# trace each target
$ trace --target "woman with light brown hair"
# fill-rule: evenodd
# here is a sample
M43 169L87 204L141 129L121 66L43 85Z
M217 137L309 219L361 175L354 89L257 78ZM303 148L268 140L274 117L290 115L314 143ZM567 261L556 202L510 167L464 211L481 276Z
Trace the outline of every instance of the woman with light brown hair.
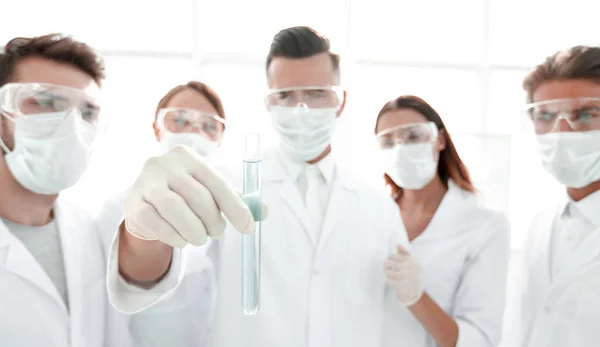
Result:
M175 145L185 145L205 157L211 157L215 152L221 143L226 125L224 108L218 94L206 84L195 81L191 81L184 85L179 85L171 89L160 101L157 106L153 126L155 136L165 150Z
M383 161L385 182L390 188L392 196L399 208L399 212L411 244L411 250L398 246L397 253L389 256L384 266L388 284L395 293L398 305L390 305L386 322L386 346L401 346L408 336L414 336L415 346L464 346L491 347L497 345L501 337L509 248L508 233L509 225L505 216L482 207L478 203L468 170L462 161L440 116L429 104L415 96L402 96L385 104L378 115L375 130ZM406 322L405 307L413 314Z
M221 144L226 124L224 108L220 99L216 92L201 82L191 81L170 89L157 105L153 127L155 136L164 151L175 145L185 145L206 159L210 159ZM214 296L216 292L215 275L213 264L208 255L210 242L202 247L193 247L186 252L186 260L194 265L186 275L184 281L194 288L202 288L200 293L179 291L175 294L177 310L159 310L165 327L178 326L179 334L176 339L169 335L161 333L161 329L147 330L133 337L137 341L153 340L154 345L205 346L212 326L214 306ZM125 202L130 189L126 189L105 203L97 218L108 224L117 225L121 223L124 214ZM146 315L142 312L137 319L132 321L131 326L132 331L143 331ZM136 285L142 288L148 284L135 281L121 274L127 283ZM106 235L105 243L110 244L114 234ZM194 310L192 315L195 319L189 319L190 311ZM173 299L167 302L173 303Z

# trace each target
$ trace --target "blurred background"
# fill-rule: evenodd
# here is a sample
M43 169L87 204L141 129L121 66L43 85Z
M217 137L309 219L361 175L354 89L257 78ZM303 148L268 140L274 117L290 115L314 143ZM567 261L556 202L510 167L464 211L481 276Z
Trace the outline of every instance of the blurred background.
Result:
M175 85L196 79L213 86L222 98L230 126L222 150L231 160L241 160L241 134L250 129L263 130L268 142L270 125L263 106L263 95L266 90L264 61L272 37L278 30L295 25L309 25L329 37L335 50L342 54L342 83L348 92L348 102L336 134L335 147L344 160L351 161L366 179L379 180L381 175L375 171L373 127L376 114L385 102L402 94L415 94L425 99L440 113L474 177L484 204L507 213L513 226L512 243L515 254L520 249L525 229L538 208L553 195L563 193L541 169L534 151L533 138L522 129L520 110L525 100L520 83L527 70L555 51L574 44L593 43L597 39L595 1L571 0L568 7L551 0L430 0L408 1L371 0L254 0L184 0L154 1L20 0L2 2L3 19L0 23L0 44L16 36L31 36L60 32L74 36L99 50L105 56L108 77L104 85L104 115L111 117L111 125L96 153L92 170L70 193L80 197L92 212L97 211L104 199L132 182L146 158L157 152L151 126L156 105L163 94Z

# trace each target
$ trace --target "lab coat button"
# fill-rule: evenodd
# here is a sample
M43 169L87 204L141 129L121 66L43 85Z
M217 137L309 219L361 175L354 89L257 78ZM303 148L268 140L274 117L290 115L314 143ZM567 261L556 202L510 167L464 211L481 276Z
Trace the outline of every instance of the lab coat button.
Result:
M320 273L319 272L317 269L313 269L313 275L316 276Z
M551 311L551 307L549 306L544 306L544 312L546 313L550 313Z

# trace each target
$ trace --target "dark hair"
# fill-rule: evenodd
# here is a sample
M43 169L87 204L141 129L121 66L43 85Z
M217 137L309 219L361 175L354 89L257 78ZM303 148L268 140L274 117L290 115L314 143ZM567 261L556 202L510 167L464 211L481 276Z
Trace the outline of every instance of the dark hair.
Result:
M462 189L472 193L475 192L468 170L460 157L446 128L439 114L426 102L417 96L405 95L390 101L385 104L378 114L375 126L375 132L376 134L380 118L385 114L391 111L403 109L411 109L421 114L428 120L435 124L439 132L439 136L444 136L446 144L444 149L440 153L438 168L438 173L444 184L447 185L450 178ZM402 193L402 189L395 184L387 174L384 174L384 178L387 185L391 187L393 196L398 196Z
M557 52L549 57L541 64L536 66L525 78L523 82L523 87L527 94L527 98L528 102L533 102L533 94L538 87L542 84L554 80L579 79L586 80L590 80L600 84L600 47L596 46L581 46L581 45Z
M105 68L103 59L98 53L85 43L77 41L70 37L60 34L50 34L47 35L29 38L20 37L14 38L7 43L4 48L4 52L0 56L0 86L10 82L14 74L15 68L18 63L25 58L32 57L38 57L50 60L59 63L68 64L77 68L91 76L99 86L105 77Z
M327 53L331 60L334 73L339 73L340 65L340 55L331 52L330 42L328 38L320 34L315 30L306 26L297 26L284 29L278 32L273 38L266 61L267 71L273 59L278 57L298 59L311 57L323 53Z
M225 119L225 113L223 105L221 100L217 93L211 88L205 84L201 82L195 81L189 81L188 83L183 85L179 85L173 88L160 100L158 104L155 113L155 117L161 108L166 108L168 104L175 95L187 89L189 89L197 92L204 96L209 102L217 111L217 115L224 119Z

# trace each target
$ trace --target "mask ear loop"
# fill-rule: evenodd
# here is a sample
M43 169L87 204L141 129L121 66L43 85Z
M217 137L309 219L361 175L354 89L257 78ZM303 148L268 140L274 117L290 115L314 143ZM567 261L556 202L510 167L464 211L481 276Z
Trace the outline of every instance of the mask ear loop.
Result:
M15 121L3 111L5 110L0 109L0 118L2 118L2 133L4 133L6 128L6 120L9 120L13 122ZM5 155L10 153L13 151L10 151L0 136L0 147L3 151Z
M442 151L438 151L435 147L436 146L439 139L439 133L440 133L437 127L434 122L430 122L430 127L432 132L432 136L431 143L436 153L436 157L433 159L439 161L440 156Z
M0 138L0 147L4 153L5 155L11 153L11 152L2 140Z

